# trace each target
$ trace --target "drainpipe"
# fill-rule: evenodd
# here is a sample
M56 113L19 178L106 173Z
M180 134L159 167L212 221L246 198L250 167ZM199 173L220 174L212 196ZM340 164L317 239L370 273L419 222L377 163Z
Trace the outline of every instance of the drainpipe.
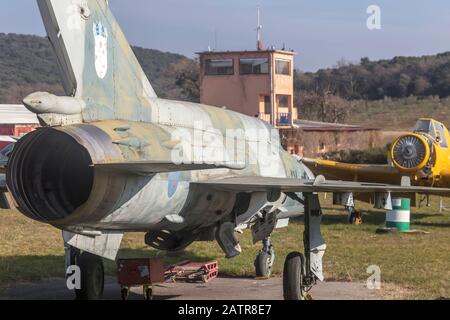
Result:
M275 57L273 53L273 52L270 53L271 69L270 83L270 87L271 93L270 91L271 99L271 119L272 125L275 129L277 118L276 120L275 105L275 90L274 86L275 86L274 82L275 68Z
M293 116L294 105L293 104L293 96L291 100L292 105L291 106L290 115L291 127L297 129L299 128L299 126L295 124L295 122Z
M293 82L293 87L291 99L291 111L290 109L291 115L291 127L295 129L298 129L299 127L300 126L296 125L293 117L293 113L295 100L294 95L295 97L295 87ZM292 79L294 82L294 61L292 60L290 64L291 64L291 71Z

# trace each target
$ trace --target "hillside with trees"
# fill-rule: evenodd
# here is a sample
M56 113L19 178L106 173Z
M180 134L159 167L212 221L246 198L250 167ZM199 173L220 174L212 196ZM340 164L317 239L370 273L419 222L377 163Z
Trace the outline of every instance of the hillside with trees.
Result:
M347 121L373 125L390 125L394 128L394 119L413 118L423 117L440 116L441 121L449 121L448 111L450 92L450 51L438 55L415 57L398 57L388 60L371 61L367 58L361 59L360 63L355 64L340 60L335 68L323 69L313 73L295 72L296 103L304 116L311 119L333 122L343 122ZM393 117L387 118L385 112L389 112ZM377 118L383 114L382 119Z
M418 57L396 57L392 59L375 61L364 58L358 63L339 61L335 67L307 73L295 71L295 105L299 107L301 116L306 119L333 122L350 122L364 125L386 127L390 129L409 129L418 117L434 117L450 125L450 51L442 54ZM21 99L29 93L40 90L63 94L55 59L47 39L35 36L0 33L0 103L20 103ZM170 99L199 101L200 91L198 62L181 55L136 47L132 48L159 96Z
M398 57L388 60L371 61L367 58L363 58L358 64L349 63L343 60L339 62L335 68L323 69L313 73L304 73L300 75L300 85L306 92L329 91L345 99L352 100L380 100L386 97L393 98L403 98L411 96L423 97L428 96L438 96L442 98L450 96L450 51L439 55L416 57Z
M41 90L63 95L61 82L55 57L49 43L46 38L28 35L6 34L0 32L0 103L19 103L23 97L32 92ZM193 88L189 89L188 76L193 70L197 70L196 62L181 55L136 47L132 47L158 95L165 98L188 100L198 100L198 95Z

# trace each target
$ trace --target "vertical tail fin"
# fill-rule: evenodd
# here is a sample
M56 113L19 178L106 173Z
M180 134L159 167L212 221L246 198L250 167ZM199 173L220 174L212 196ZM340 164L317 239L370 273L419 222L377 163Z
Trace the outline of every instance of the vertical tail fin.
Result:
M129 114L135 112L146 98L156 97L156 94L144 73L125 37L109 8L107 0L37 0L48 36L56 54L61 71L64 87L67 95L84 99L89 109L90 102L111 110L115 116L122 114Z

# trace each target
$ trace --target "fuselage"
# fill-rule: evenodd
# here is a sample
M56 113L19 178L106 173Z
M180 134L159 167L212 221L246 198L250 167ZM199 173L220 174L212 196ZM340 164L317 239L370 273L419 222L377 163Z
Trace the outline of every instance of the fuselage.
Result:
M245 194L197 187L192 182L240 176L287 177L299 177L304 175L306 169L282 149L278 132L260 120L220 108L197 104L159 99L105 1L46 0L38 2L49 40L53 46L60 69L66 97L59 97L46 93L34 93L23 100L29 110L37 114L44 128L28 135L18 142L8 166L7 183L22 212L31 218L48 223L65 230L81 229L133 231L146 231L151 229L194 230L213 225L235 213L236 223L243 223L269 203L274 207L289 207L289 211L296 213L302 210L283 195L275 197L271 191ZM137 167L138 162L158 161L166 163L217 164L221 168L234 168L202 171L190 171L148 174L134 170L110 171L97 168L96 164L123 163ZM232 165L243 162L244 166Z
M207 190L191 186L192 182L240 176L287 177L299 178L311 175L296 159L282 149L278 131L258 119L220 108L190 103L156 99L151 99L136 113L125 115L117 115L115 120L100 119L108 116L88 107L82 113L82 123L44 128L28 135L19 142L8 166L8 184L18 200L20 209L31 218L49 223L62 229L77 228L100 230L145 231L164 228L173 230L192 229L201 229L215 224L231 214L239 201L240 195L229 191ZM246 165L244 170L222 169L178 172L149 175L132 174L128 172L109 172L92 168L91 163L146 161L190 162L195 163L218 162L235 163L244 161ZM275 199L268 199L267 195L256 194L258 210L271 203L282 208L284 213L301 214L302 208L283 195ZM40 114L40 120L59 119L58 114ZM243 221L257 213L243 211ZM24 163L27 168L20 168Z

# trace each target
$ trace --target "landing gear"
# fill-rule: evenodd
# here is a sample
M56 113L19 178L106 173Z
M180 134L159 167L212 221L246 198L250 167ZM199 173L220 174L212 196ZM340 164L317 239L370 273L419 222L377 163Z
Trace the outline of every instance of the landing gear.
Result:
M284 298L287 300L308 300L312 299L309 292L316 283L324 280L322 265L322 259L326 249L326 244L321 234L320 227L322 216L318 194L304 193L304 200L299 198L295 193L288 196L304 204L305 210L304 219L305 223L304 240L305 254L294 252L288 255L285 262L283 278L283 284Z
M80 268L81 272L81 289L75 291L77 300L98 300L102 299L104 288L104 267L102 258L86 252L83 252L78 258L77 264Z
M305 269L305 258L303 254L296 252L290 253L286 259L283 274L283 284L284 300L292 300L299 301L305 299L305 293L303 290L303 280L306 274Z
M80 289L75 289L76 299L79 300L98 300L102 299L104 288L104 270L103 259L100 257L86 252L82 252L79 250L70 246L66 246L66 266L77 265L80 269Z
M363 224L363 220L362 213L354 208L355 207L348 207L349 215L349 219L348 217L349 224L354 225L361 225Z
M263 249L259 253L256 258L254 265L255 265L255 272L257 278L270 278L272 274L272 270L275 260L275 253L272 245L271 244L271 238L269 237L263 240Z

